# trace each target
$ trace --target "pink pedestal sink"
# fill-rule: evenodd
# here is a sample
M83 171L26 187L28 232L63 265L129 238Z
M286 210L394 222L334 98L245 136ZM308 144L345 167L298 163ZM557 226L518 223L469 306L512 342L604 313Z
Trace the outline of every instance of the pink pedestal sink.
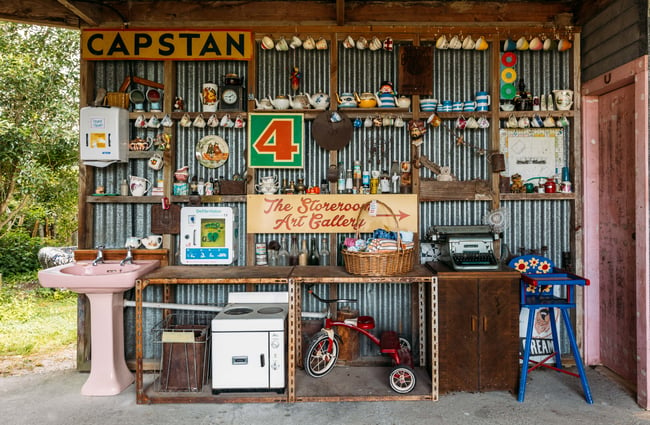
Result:
M90 302L91 326L91 369L89 377L81 390L81 394L91 396L117 395L134 382L134 375L129 371L124 357L123 300L123 292L134 287L136 279L158 268L161 263L157 260L138 260L131 264L120 265L118 261L108 261L93 266L91 262L77 262L38 271L40 286L52 288L64 288L74 292L86 294Z

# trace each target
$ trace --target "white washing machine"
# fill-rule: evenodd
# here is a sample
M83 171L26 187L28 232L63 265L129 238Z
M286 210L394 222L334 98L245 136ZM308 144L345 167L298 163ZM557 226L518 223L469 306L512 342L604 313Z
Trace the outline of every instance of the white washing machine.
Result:
M286 328L288 308L288 292L242 292L228 294L228 304L215 317L212 322L212 390L214 394L224 391L272 391L283 392L286 385Z

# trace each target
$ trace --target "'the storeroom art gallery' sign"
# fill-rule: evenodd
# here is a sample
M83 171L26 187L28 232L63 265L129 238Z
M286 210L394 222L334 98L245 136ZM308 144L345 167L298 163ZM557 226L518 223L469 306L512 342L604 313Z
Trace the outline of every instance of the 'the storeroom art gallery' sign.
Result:
M168 30L146 29L91 29L81 31L81 46L82 58L88 60L251 60L253 53L253 42L252 31L244 30Z
M396 220L399 225L399 230L418 232L418 204L416 195L320 195L247 195L247 232L252 233L338 233L355 232L358 226L361 233L369 233L378 228L393 231L397 230ZM375 216L368 215L368 211L359 213L364 204L374 199L380 200L393 210L393 214L379 205Z

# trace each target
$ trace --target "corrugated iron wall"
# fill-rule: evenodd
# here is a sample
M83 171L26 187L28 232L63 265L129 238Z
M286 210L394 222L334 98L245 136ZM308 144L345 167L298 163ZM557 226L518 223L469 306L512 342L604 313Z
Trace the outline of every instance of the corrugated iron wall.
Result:
M255 90L259 97L296 94L291 91L289 74L295 65L302 74L300 92L315 93L376 92L383 81L391 81L398 88L397 71L400 46L397 42L393 52L347 49L339 44L338 87L330 87L330 51L297 49L284 52L257 48L257 78ZM548 247L548 255L559 264L562 252L570 250L573 203L567 200L549 201L505 201L501 204L507 211L509 224L504 234L504 243L514 255L522 248L526 250ZM176 141L176 165L189 165L191 175L231 178L233 174L245 172L246 131L241 129L207 128L185 128L178 126ZM455 130L453 120L445 120L441 127L428 129L420 152L439 165L447 165L462 180L491 178L487 157L478 151L491 149L491 129ZM433 59L434 97L440 100L472 100L477 91L488 91L494 74L490 68L492 45L489 51L435 50ZM360 160L364 169L388 170L392 161L408 160L411 156L407 127L366 127L355 129L349 144L338 152L336 159L351 169L354 160ZM393 329L410 336L411 289L406 285L339 285L339 296L358 298L362 314L375 315L379 329ZM113 247L122 246L127 235L144 236L150 232L150 204L95 204L95 243ZM535 96L558 88L571 88L569 52L518 52L517 71ZM199 92L203 83L210 81L220 83L226 73L237 73L246 80L247 63L227 61L177 63L178 95L183 96L187 111L200 111ZM420 231L423 236L430 225L481 225L491 203L482 201L423 202L420 206ZM258 177L273 174L288 181L303 178L308 186L318 185L325 176L330 163L329 152L316 144L311 135L311 121L307 119L305 130L305 169L273 170L257 170ZM96 62L96 85L115 92L126 76L134 75L156 81L163 82L163 64L159 62L107 62ZM155 181L161 174L148 168L145 160L131 160L127 163L96 170L96 184L105 186L108 191L119 191L119 183L131 175L139 175ZM203 136L217 134L227 140L231 156L224 166L213 170L200 166L195 158L195 145ZM176 301L181 303L221 304L226 301L228 291L244 289L239 287L197 285L176 287ZM239 215L239 264L245 264L246 238L246 203L229 203L224 205L237 207ZM160 311L145 308L145 331L160 320ZM145 358L155 356L157 347L151 336L145 334ZM257 242L283 241L283 234L256 235ZM307 311L319 311L324 307L303 296L303 308ZM132 135L155 136L158 130L132 129ZM343 237L348 235L301 235L300 239ZM126 317L126 331L134 328L133 314L129 311ZM144 298L152 300L159 296L158 290L149 288ZM373 354L374 346L362 345L362 355ZM430 171L423 168L419 172L422 178L432 178ZM454 142L461 133L467 143L459 146ZM354 112L349 117L365 119L368 115ZM127 343L129 355L134 353L134 347Z

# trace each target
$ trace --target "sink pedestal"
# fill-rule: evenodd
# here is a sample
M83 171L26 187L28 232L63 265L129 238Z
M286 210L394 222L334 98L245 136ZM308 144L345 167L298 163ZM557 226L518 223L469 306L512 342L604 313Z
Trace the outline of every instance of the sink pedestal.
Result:
M134 382L135 377L127 367L124 355L123 292L110 294L86 294L90 302L91 328L91 368L89 377L81 390L81 395L94 396L106 396L118 394Z

